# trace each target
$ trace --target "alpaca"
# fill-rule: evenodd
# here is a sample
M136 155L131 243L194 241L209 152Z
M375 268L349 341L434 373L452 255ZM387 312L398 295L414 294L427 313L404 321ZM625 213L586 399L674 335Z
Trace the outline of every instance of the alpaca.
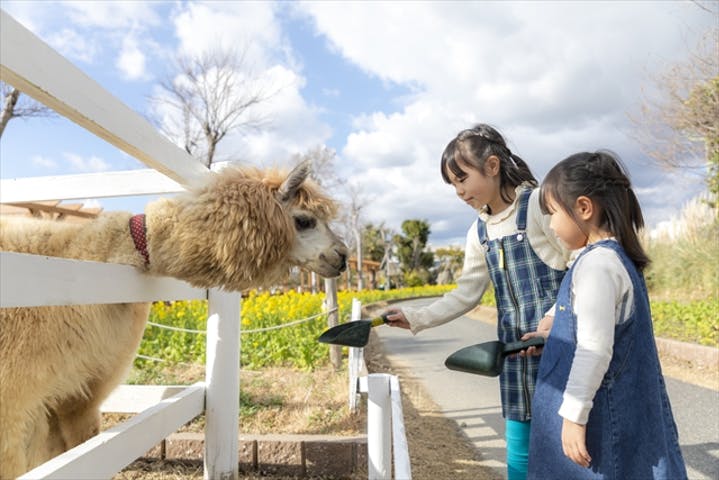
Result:
M270 285L284 277L291 266L302 266L328 278L338 276L346 267L347 249L326 223L336 214L336 205L308 178L309 163L300 164L285 177L279 171L229 167L217 173L208 173L202 184L174 197L148 203L144 217L122 212L107 212L84 224L11 217L0 218L0 250L131 265L151 275L176 277L200 288L218 287L231 291ZM147 321L150 304L138 303L0 309L0 479L13 478L92 437L99 431L99 406L128 373Z

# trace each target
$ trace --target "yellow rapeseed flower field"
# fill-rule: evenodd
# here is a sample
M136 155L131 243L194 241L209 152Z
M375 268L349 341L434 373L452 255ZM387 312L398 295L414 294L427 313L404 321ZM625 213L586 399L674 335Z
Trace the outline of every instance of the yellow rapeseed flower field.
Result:
M266 366L290 366L298 368L310 369L328 363L328 345L317 343L317 338L327 327L327 319L323 312L324 293L313 293L291 291L273 295L266 291L251 291L241 302L241 361L244 368L258 368ZM208 306L204 300L156 302L151 309L150 321L140 348L140 354L157 360L136 359L137 367L150 366L148 362L201 363L205 358L205 334L164 329L151 324L159 324L187 330L205 332ZM392 290L339 291L338 302L340 323L350 319L352 301L355 297L364 305L381 300L440 295L449 290L454 286L429 286ZM292 322L298 322L285 328L275 328Z

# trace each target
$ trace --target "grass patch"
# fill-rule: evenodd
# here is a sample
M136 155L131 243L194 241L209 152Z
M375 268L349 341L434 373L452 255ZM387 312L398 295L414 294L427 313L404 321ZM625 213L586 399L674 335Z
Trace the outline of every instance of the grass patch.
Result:
M363 432L365 419L363 412L351 414L348 407L349 389L346 368L336 372L329 364L312 371L277 367L264 368L258 371L240 370L240 396L239 400L240 418L239 433L266 434L270 433L355 435ZM129 378L136 383L174 385L188 385L204 380L204 364L190 365L158 365L151 369L133 369ZM205 423L204 416L200 416L178 431L203 432ZM109 415L106 427L128 416Z

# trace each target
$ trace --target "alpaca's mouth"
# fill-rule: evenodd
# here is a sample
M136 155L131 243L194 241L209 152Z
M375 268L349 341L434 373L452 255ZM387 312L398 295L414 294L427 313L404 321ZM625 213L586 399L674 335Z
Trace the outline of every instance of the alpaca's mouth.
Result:
M307 267L324 277L329 278L337 277L338 276L347 269L347 255L344 250L336 250L332 259L328 259L326 255L320 254L318 263L311 262Z
M333 265L329 263L325 263L312 270L324 277L329 278L333 278L338 276L347 269L346 262L343 261L342 263L337 265Z

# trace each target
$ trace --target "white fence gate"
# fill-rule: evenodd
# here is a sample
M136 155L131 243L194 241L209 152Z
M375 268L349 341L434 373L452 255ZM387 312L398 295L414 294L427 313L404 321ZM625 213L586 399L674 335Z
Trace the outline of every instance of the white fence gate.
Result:
M215 290L198 290L181 281L145 276L128 266L76 261L3 252L0 259L0 308L186 299L209 299L206 380L160 401L123 424L106 431L26 474L21 478L109 478L189 420L205 411L207 421L205 435L205 478L216 479L238 478L239 322L240 296ZM205 172L205 167L158 133L146 120L113 96L2 10L0 20L0 78L149 166L150 170L12 180L3 180L0 186L0 203L67 199L97 198L175 192ZM147 387L132 387L131 398L144 398Z

